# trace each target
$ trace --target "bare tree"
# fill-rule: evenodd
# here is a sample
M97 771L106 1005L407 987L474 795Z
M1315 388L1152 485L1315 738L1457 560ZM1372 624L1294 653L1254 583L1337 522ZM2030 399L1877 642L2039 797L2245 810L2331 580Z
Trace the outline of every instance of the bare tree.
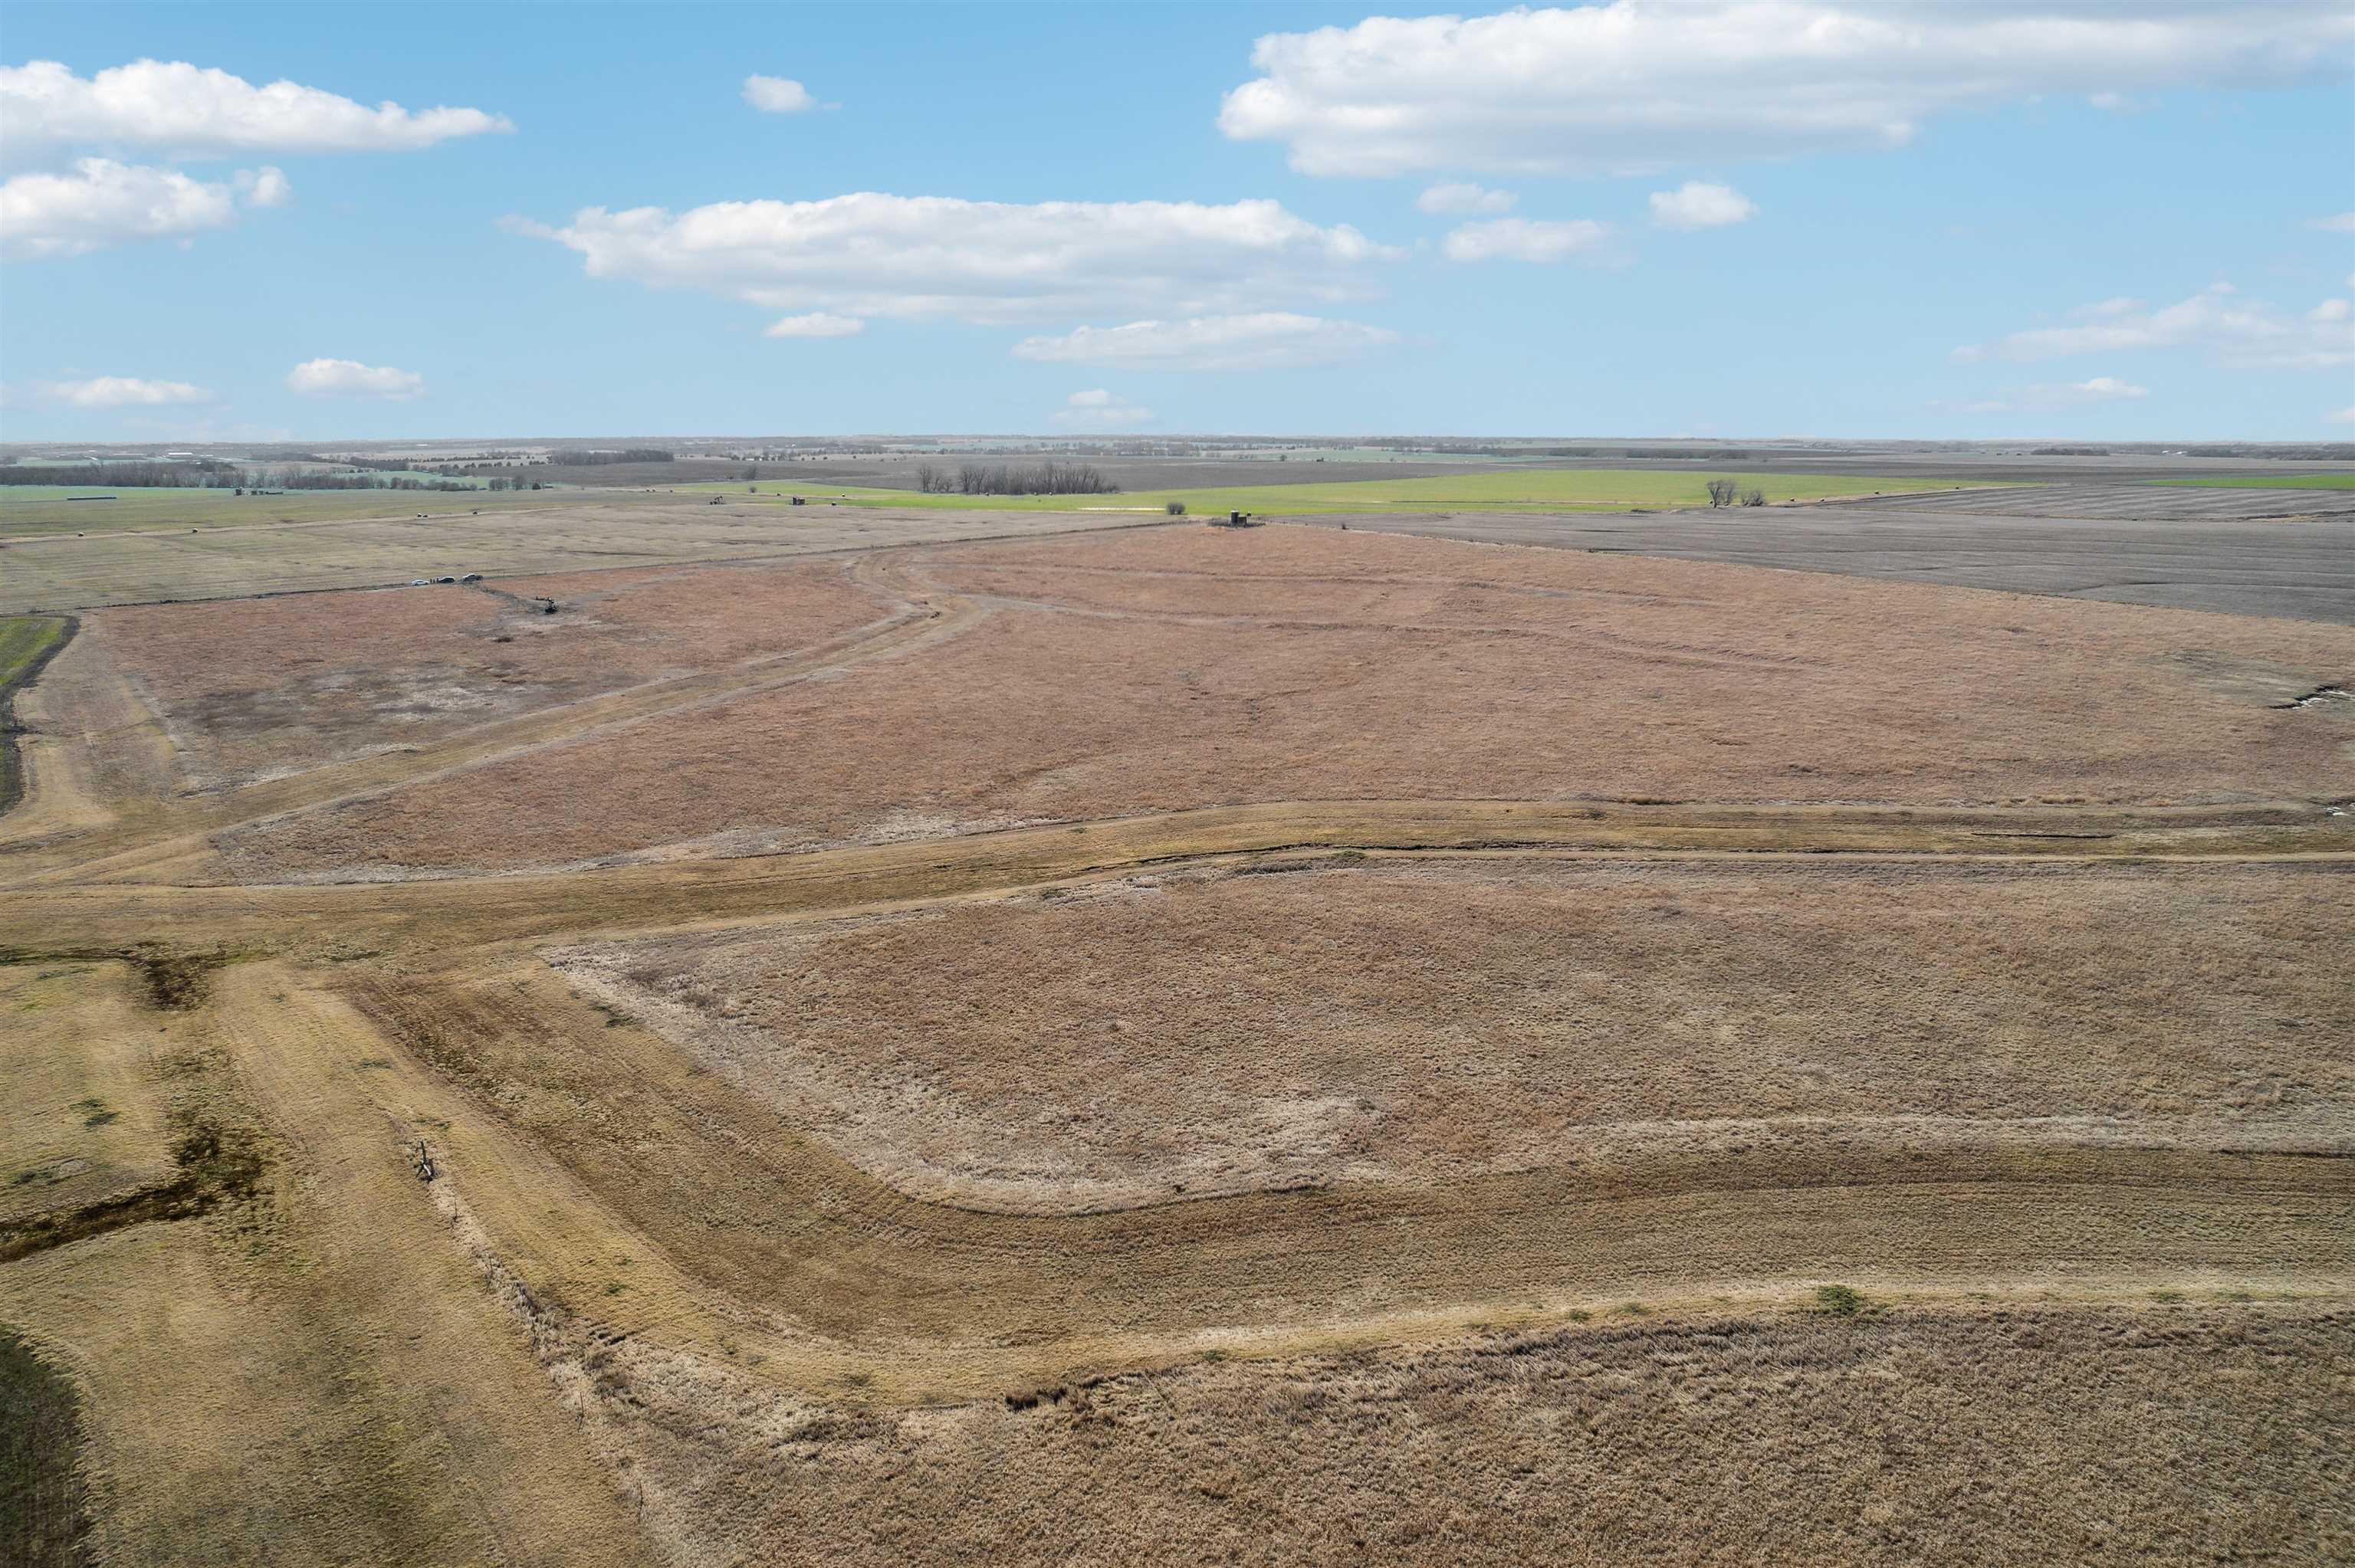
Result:
M1729 479L1710 480L1706 486L1710 505L1713 508L1730 505L1735 498L1737 488L1736 482Z
M953 488L959 493L999 495L1096 494L1116 493L1120 488L1092 465L1050 461L1034 465L987 465L976 462L961 463L956 471Z

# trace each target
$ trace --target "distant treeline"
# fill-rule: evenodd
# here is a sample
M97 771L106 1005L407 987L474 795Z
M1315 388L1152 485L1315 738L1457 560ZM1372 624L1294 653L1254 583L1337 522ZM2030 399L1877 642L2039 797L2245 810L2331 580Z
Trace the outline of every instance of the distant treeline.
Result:
M2355 458L2355 443L2339 442L2294 446L2275 444L2260 445L2245 443L2190 445L2179 449L2185 455L2195 457L2243 457L2300 461L2348 461Z
M68 466L0 465L0 484L16 485L139 487L146 486L226 487L241 483L238 470L229 465L201 460L185 462L140 461Z
M521 488L524 481L492 478L483 486L454 480L429 480L410 476L243 470L222 464L199 461L187 463L139 462L71 466L0 465L0 485L85 488L127 488L159 487L268 490L342 491L378 490L452 492Z
M648 448L632 448L616 450L562 450L551 452L549 460L552 464L570 466L592 466L632 463L669 463L677 461L676 452L667 450Z
M1120 487L1092 465L1051 461L1034 464L996 465L969 462L949 467L929 463L919 464L916 471L917 489L922 493L1005 495L1096 494L1118 493Z
M425 479L405 474L345 474L305 472L275 473L257 472L229 482L247 488L323 491L385 490L403 491L461 492L484 489L501 490L517 487L520 482L496 478L478 485L455 479Z

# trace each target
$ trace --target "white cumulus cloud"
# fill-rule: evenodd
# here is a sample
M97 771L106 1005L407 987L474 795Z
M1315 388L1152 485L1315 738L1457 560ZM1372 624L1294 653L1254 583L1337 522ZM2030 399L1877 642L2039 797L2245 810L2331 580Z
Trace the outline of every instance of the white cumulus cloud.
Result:
M2328 423L2355 425L2355 404L2327 413L2322 417L2324 421Z
M1657 226L1678 229L1696 229L1739 224L1755 216L1758 210L1753 203L1728 185L1690 181L1673 191L1654 192L1648 199L1652 220Z
M778 113L807 112L822 106L799 80L789 79L754 74L747 77L742 85L741 95L745 102L762 112Z
M283 79L259 87L223 70L145 58L81 78L56 60L0 69L0 125L17 150L42 143L158 147L176 156L216 155L239 152L403 151L422 148L448 139L513 129L505 117L471 108L437 107L413 112L388 101L372 109L334 93Z
M1418 209L1428 214L1451 215L1472 215L1507 212L1518 202L1517 193L1465 183L1450 183L1432 185L1422 192L1415 202Z
M1171 314L1227 313L1363 296L1371 291L1367 264L1399 254L1348 226L1318 227L1268 199L1214 205L1152 201L1016 204L859 193L813 201L757 200L717 203L687 210L582 208L562 228L509 219L510 229L559 242L581 255L589 276L701 290L772 309L898 319L950 318L986 324L1123 311Z
M176 171L93 157L78 160L69 173L23 173L0 185L0 259L34 260L71 257L128 240L181 237L234 224L242 207L276 207L289 198L290 187L279 170L241 171L229 182L205 182Z
M764 335L773 338L823 339L858 335L865 331L865 322L858 317L842 316L823 312L815 312L780 318L765 330Z
M1619 0L1573 8L1516 9L1487 16L1370 17L1355 25L1260 37L1252 56L1259 76L1226 95L1218 122L1230 138L1282 141L1294 168L1317 175L1386 175L1441 168L1524 175L1648 175L1688 164L1902 145L1934 116L2051 94L2113 93L2190 86L2259 87L2331 79L2348 69L2355 14L2343 5L2269 0L2218 5L2100 5L2072 0L2020 0L2012 4L1892 4L1849 0Z
M1446 236L1442 248L1448 260L1463 262L1505 260L1536 262L1553 262L1596 254L1612 235L1609 226L1593 220L1540 221L1518 218L1507 218L1461 226Z
M1346 362L1398 342L1396 332L1359 323L1277 312L1168 320L1145 320L1108 328L1082 326L1064 334L1027 337L1013 348L1015 356L1028 360L1147 371L1239 371L1297 368Z
M82 380L40 384L40 393L51 400L86 408L198 404L212 401L216 394L204 387L182 382L120 376L100 376Z
M1987 344L1959 347L1953 357L1966 363L1985 360L2035 361L2088 354L2164 348L2188 348L2225 367L2249 369L2315 369L2355 363L2355 326L2344 301L2326 301L2302 316L2287 314L2262 302L2241 300L2231 284L2219 282L2188 299L2157 309L2130 299L2114 299L2072 312L2074 324L2020 330Z
M1154 410L1131 403L1101 387L1072 393L1063 408L1050 416L1051 424L1069 429L1110 429L1127 428L1154 419Z
M2149 388L2112 376L2096 376L2082 382L2060 384L2038 384L2010 389L2000 396L1958 405L1963 412L1979 413L2045 412L2077 408L2104 403L2141 399L2149 396Z
M2307 227L2326 232L2355 234L2355 211L2350 211L2311 219Z
M298 394L314 397L360 397L405 401L421 396L426 387L421 374L387 366L372 366L351 360L322 357L299 364L286 376L286 386Z

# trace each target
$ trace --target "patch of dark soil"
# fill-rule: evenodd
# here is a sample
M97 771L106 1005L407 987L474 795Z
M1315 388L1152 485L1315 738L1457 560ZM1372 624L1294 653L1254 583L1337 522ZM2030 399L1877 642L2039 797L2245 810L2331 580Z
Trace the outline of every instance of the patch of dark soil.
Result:
M147 944L129 950L123 957L137 969L153 1006L164 1011L185 1011L200 1005L209 995L212 973L230 961L230 955L223 952L171 953Z
M51 1211L0 1226L0 1265L133 1224L191 1218L254 1196L267 1167L260 1147L250 1137L230 1129L198 1124L184 1133L173 1154L180 1172L174 1178L71 1209Z
M78 1568L93 1561L88 1499L79 1467L82 1437L79 1393L70 1378L41 1358L20 1331L0 1325L0 1562L29 1568Z

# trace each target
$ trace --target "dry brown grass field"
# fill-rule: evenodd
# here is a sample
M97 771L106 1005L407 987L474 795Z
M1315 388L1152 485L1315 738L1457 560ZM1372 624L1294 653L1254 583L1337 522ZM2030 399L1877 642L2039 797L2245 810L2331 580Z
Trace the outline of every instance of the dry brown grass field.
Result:
M1077 1212L1266 1188L1407 1181L1558 1165L1609 1170L1692 1153L2103 1143L2355 1154L2354 996L2332 962L2355 887L2340 874L2253 876L2239 869L1965 870L1644 868L1516 857L1138 877L1081 891L901 915L609 943L550 955L558 968L612 1005L646 1021L871 1173L914 1196L1011 1213Z
M210 789L436 738L485 721L542 710L633 684L790 653L887 619L899 608L854 582L842 561L752 570L706 567L491 579L485 582L120 609L88 615L84 631L104 644L167 725L190 786Z
M2342 1489L2355 1414L2355 993L2345 961L2355 821L2355 641L2343 627L1328 529L1154 526L978 541L932 518L794 521L808 536L693 554L687 531L741 525L648 503L680 554L581 565L624 527L505 546L535 577L92 609L13 705L27 789L0 830L0 1387L39 1408L40 1446L0 1441L0 1542L28 1561L459 1563L1566 1563L2327 1562L2355 1554ZM314 535L247 588L355 565ZM219 558L187 569L199 593L230 592Z
M1495 798L1908 803L2222 803L2355 793L2355 733L2337 715L2272 705L2355 677L2355 645L2343 630L1640 559L1500 549L1288 526L1229 535L1188 526L1066 541L917 552L890 568L908 597L960 600L971 628L913 656L563 746L231 833L222 841L240 874L257 880L561 865L646 853L756 852L1252 800Z

